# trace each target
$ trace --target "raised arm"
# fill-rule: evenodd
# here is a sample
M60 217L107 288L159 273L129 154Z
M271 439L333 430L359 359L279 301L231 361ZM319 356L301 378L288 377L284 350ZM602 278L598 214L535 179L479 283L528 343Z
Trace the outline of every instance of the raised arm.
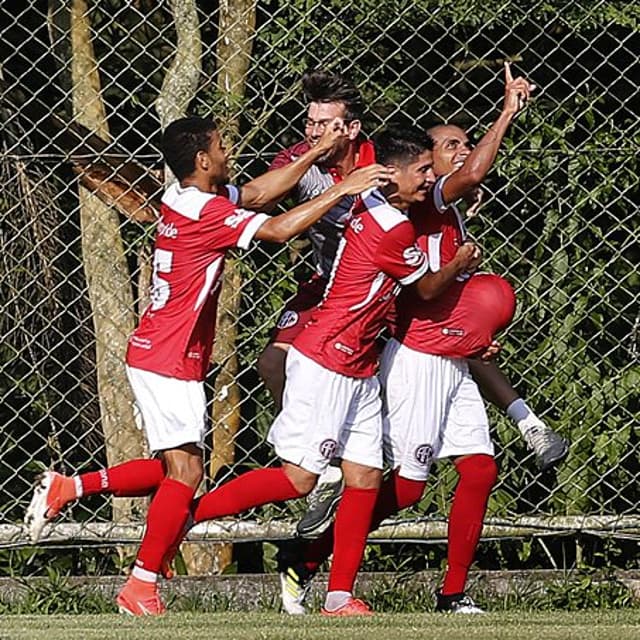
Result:
M345 197L354 196L364 191L387 182L389 177L389 171L385 166L375 164L355 171L350 174L342 181L315 198L306 202L283 214L270 218L264 222L255 234L255 239L282 243L305 231Z
M326 128L322 136L317 143L294 161L282 167L266 172L243 186L240 192L240 205L246 209L270 212L275 206L287 193L293 189L313 163L329 152L335 144L348 135L348 129L344 122L341 118L336 118Z
M512 78L509 62L504 62L505 78L505 91L503 107L499 116L466 159L462 167L450 175L444 183L442 191L445 203L449 204L477 189L493 165L501 144L510 124L519 111L523 109L535 86L523 77Z
M480 250L473 242L465 242L457 251L456 255L450 262L443 266L436 272L429 271L415 282L414 286L419 297L423 300L431 300L442 294L456 279L461 273L472 272L480 259Z

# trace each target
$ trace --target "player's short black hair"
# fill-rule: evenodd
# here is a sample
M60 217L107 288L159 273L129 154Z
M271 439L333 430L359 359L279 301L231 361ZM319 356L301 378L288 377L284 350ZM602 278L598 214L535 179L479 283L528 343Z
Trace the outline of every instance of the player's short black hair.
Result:
M304 96L307 102L319 102L323 103L336 102L342 102L345 106L345 120L351 121L361 119L364 111L364 104L360 92L353 82L342 74L319 68L306 71L302 77L302 84Z
M175 176L180 181L189 176L195 171L195 160L198 152L207 150L211 142L211 135L217 128L215 121L193 116L178 119L169 124L163 134L161 146L165 161Z
M424 131L416 127L391 125L373 137L376 160L381 164L399 163L403 165L415 161L424 151L433 149L433 139Z

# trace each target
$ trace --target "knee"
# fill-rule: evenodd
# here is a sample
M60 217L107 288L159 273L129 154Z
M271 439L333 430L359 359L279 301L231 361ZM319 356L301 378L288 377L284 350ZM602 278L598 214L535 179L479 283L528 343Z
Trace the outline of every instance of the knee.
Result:
M185 456L175 457L165 456L165 461L167 468L167 477L182 483L195 489L199 486L203 478L203 466L201 454Z
M258 359L257 367L260 378L264 381L275 381L284 379L285 371L285 365L286 351L270 343L260 355Z
M295 465L285 464L284 467L287 477L300 496L307 496L313 489L317 482L318 476Z
M356 465L361 468L349 468L343 461L343 469L345 480L345 485L351 488L358 489L376 489L380 488L382 481L382 471L378 469L365 467Z
M456 467L460 477L460 481L468 485L472 485L491 488L495 485L498 475L498 468L494 458L491 456L483 454L475 454L459 459L456 463Z

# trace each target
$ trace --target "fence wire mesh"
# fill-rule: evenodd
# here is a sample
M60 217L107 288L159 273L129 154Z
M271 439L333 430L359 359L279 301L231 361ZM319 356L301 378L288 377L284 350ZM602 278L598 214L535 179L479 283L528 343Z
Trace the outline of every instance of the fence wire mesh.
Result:
M298 88L304 69L322 65L351 75L361 88L368 104L367 133L401 117L418 123L454 121L480 136L496 116L502 92L502 62L508 60L538 86L537 98L518 119L485 186L486 204L468 226L484 248L487 269L505 275L516 286L519 302L516 320L502 339L505 347L501 363L519 392L548 424L572 442L570 456L555 475L540 475L514 424L495 408L490 411L501 473L489 507L489 524L510 533L586 530L607 534L638 535L640 500L638 198L640 6L635 2L385 1L207 1L32 0L0 4L2 61L0 230L1 234L0 515L4 544L26 544L21 521L35 474L48 467L74 474L145 454L142 436L136 426L123 365L124 346L147 295L155 213L163 181L158 139L165 123L186 112L216 117L233 147L234 174L239 183L263 172L278 149L301 139L305 105ZM256 360L282 308L307 270L308 244L299 239L284 247L258 246L228 265L215 362L207 382L212 421L207 436L208 489L248 468L273 463L274 456L264 439L275 409L256 372ZM139 534L146 504L140 500L93 497L67 511L55 531L62 537L105 535L124 540ZM419 506L400 520L408 537L441 536L456 476L453 466L442 465ZM262 539L286 535L302 504L255 509L227 527L208 529L218 539ZM401 526L384 535L403 535Z

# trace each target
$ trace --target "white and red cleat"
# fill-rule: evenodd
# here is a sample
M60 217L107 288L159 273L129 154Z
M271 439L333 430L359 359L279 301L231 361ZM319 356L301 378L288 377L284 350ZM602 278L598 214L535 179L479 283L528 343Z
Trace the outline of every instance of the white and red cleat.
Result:
M32 542L37 542L46 523L56 517L65 505L76 498L75 484L74 479L52 471L47 471L36 478L36 484L30 504L26 511L24 521L29 533Z

